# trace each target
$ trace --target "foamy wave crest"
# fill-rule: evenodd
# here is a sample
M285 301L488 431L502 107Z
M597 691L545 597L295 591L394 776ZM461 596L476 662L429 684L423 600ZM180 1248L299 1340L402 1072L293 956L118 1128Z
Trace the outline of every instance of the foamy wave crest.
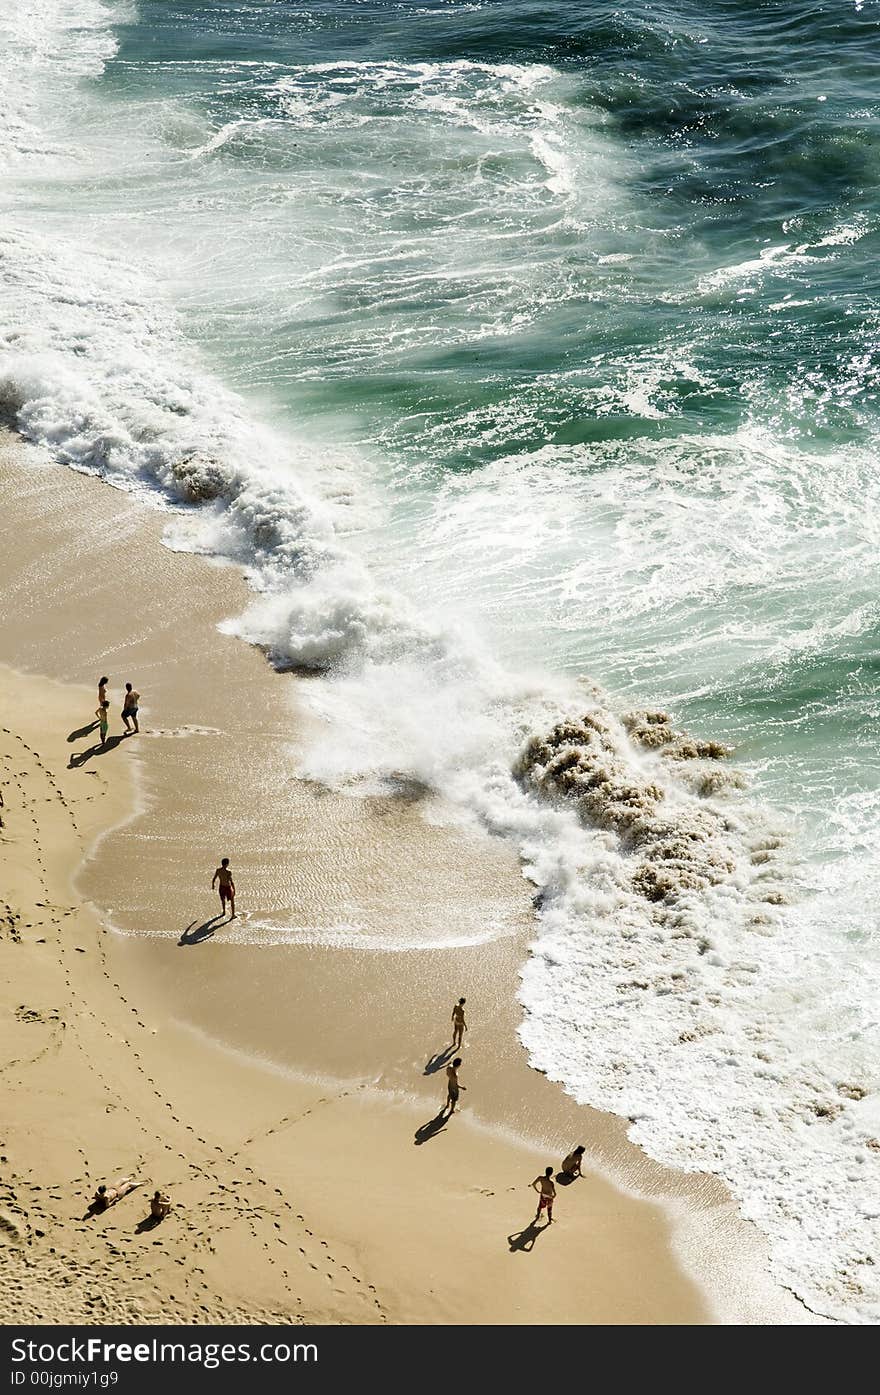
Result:
M880 1215L880 1115L871 1015L855 985L875 970L831 934L819 939L798 904L787 906L793 881L785 824L738 794L735 781L711 779L725 750L674 731L664 713L630 713L619 722L600 708L562 722L526 743L517 767L523 786L562 815L573 815L586 836L580 846L569 829L562 858L541 848L531 872L541 888L540 933L523 973L522 1000L528 1011L520 1033L534 1063L579 1099L630 1118L632 1138L667 1163L721 1175L770 1239L775 1271L816 1311L845 1320L875 1321L880 1313L872 1269Z
M542 793L557 794L570 801L588 823L615 832L629 864L629 886L649 901L675 905L684 892L702 891L730 880L742 858L742 849L736 847L736 828L728 814L679 797L676 809L661 785L635 762L607 714L595 712L557 724L547 736L532 738L517 767L528 786ZM724 748L713 742L697 742L671 730L667 714L633 714L628 724L632 735L647 747L657 747L681 761L702 761L724 755ZM718 787L720 780L705 775L701 767L697 778L701 786ZM766 893L781 901L782 890Z
M357 536L374 510L366 463L271 430L205 370L149 272L112 250L114 187L106 205L86 204L93 226L109 229L99 252L78 220L56 213L48 235L9 222L0 241L5 330L0 345L0 404L22 432L61 461L174 506L167 533L173 544L226 556L245 568L255 600L229 627L265 649L276 665L324 671L324 681L303 686L323 724L300 772L334 786L396 789L409 778L441 792L450 808L512 842L538 892L539 922L521 988L530 1061L582 1100L631 1118L633 1136L660 1160L720 1173L771 1238L778 1273L823 1312L880 1317L870 1259L876 1255L880 1149L872 966L854 932L834 935L844 877L873 897L871 875L832 860L866 826L853 802L838 801L818 870L788 867L786 822L757 806L719 745L676 731L664 712L629 711L586 683L527 671L531 653L550 644L548 614L574 619L561 666L574 672L591 651L621 692L663 664L667 691L724 684L734 675L774 680L789 663L874 624L874 539L864 531L879 489L873 451L849 452L838 470L765 432L546 447L546 394L536 390L468 409L466 430L488 447L520 436L541 448L450 479L424 511L419 540L387 534L403 560L387 584L362 559ZM540 65L388 64L311 65L263 76L257 119L243 127L222 102L218 126L171 106L171 156L189 180L247 159L254 140L274 159L295 130L376 128L377 139L350 158L380 160L389 203L361 196L347 166L324 173L303 234L285 243L289 213L257 224L286 251L254 302L267 320L291 314L276 292L295 265L317 320L342 287L362 313L336 345L337 363L370 362L377 339L405 355L432 337L455 347L529 325L584 285L542 242L549 220L579 233L618 190L623 152L593 139L595 119L565 96L570 77ZM65 143L73 85L97 72L114 47L108 23L124 10L95 0L28 2L0 22L22 65L8 65L5 138L14 157L100 170L116 147L96 109L79 127L98 133L94 149ZM547 380L576 416L672 416L693 391L716 387L686 342L623 357L597 388L593 366ZM788 244L702 278L700 293L714 300L813 259L812 247ZM216 183L231 284L255 239L248 185ZM144 148L165 177L169 168L143 131L156 116L129 120L121 168ZM159 257L186 246L193 269L205 243L191 243L195 198ZM468 144L473 178L449 178L445 152ZM412 316L398 314L413 296L413 274L439 292ZM449 426L427 414L422 435L426 458ZM501 663L484 637L495 621L513 656ZM843 387L871 385L874 370L857 361ZM809 571L816 589L791 597L791 577ZM327 346L318 338L307 372L323 372ZM44 73L30 97L21 72ZM155 220L154 189L138 214ZM585 648L585 614L599 637ZM825 256L849 236L836 231Z
M71 157L66 138L67 99L72 82L100 74L107 59L116 51L116 40L110 25L132 17L133 5L123 0L67 0L63 5L54 0L15 0L0 11L0 43L5 58L0 70L0 156L8 170L26 164L30 168L43 166L63 156Z
M48 448L60 462L177 504L202 506L175 521L169 533L176 545L228 556L243 565L260 598L245 618L230 625L266 648L279 665L322 669L355 653L394 650L409 627L393 601L377 592L355 554L338 541L336 519L356 530L357 507L341 460L318 459L306 444L298 448L252 418L240 399L205 373L186 344L176 319L139 272L124 262L83 247L58 246L22 230L9 229L0 239L0 267L11 328L0 341L0 406L27 438ZM412 641L419 627L409 626Z
M875 1321L879 1311L870 1261L877 1242L880 1118L869 999L861 990L873 971L854 946L843 950L832 923L822 936L800 903L802 873L791 864L791 830L783 817L753 802L724 745L676 729L665 712L647 709L614 714L612 702L591 684L516 679L464 641L429 670L409 661L336 675L311 696L330 734L305 755L304 767L311 776L339 787L411 771L520 850L525 874L537 886L538 931L522 975L523 1039L532 1063L577 1098L630 1119L630 1135L653 1156L679 1167L721 1175L770 1239L775 1272L816 1311L845 1320Z

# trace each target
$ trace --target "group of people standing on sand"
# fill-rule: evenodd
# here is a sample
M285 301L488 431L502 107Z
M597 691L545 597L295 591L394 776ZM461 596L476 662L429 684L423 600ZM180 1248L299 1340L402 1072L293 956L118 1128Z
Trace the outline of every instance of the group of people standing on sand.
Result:
M235 903L235 885L229 865L229 857L223 857L213 876L211 887L218 887L221 905L221 912L225 914L228 902L231 920L236 918ZM139 733L138 718L140 695L131 682L126 682L121 715L126 735ZM100 746L105 748L107 741L110 703L107 694L108 676L104 675L98 679L98 706L95 713L99 724Z
M533 1224L538 1221L542 1213L546 1210L548 1224L553 1222L553 1206L556 1195L556 1186L554 1180L554 1168L551 1164L531 1183L531 1187L538 1192L539 1200ZM458 1072L462 1064L462 1058L456 1056L446 1068L447 1084L447 1099L440 1114L450 1116L455 1112L460 1096L460 1091L466 1088L459 1080ZM582 1175L582 1163L585 1150L584 1145L577 1145L563 1160L556 1180L568 1184ZM462 1047L464 1033L467 1029L465 1014L466 999L462 996L453 1007L451 1018L453 1028L451 1050L455 1051Z
M447 1085L447 1100L442 1112L454 1113L459 1099L460 1091L467 1088L458 1080L458 1070L462 1064L462 1058L457 1057L446 1067ZM453 1008L451 1021L453 1025L452 1050L460 1049L462 1045L463 1035L467 1028L464 1013L466 999L462 996Z
M211 889L218 888L222 914L229 908L229 919L236 919L235 900L236 890L229 857L223 857L212 878ZM553 1222L553 1205L557 1194L551 1165L530 1184L540 1197L533 1224L537 1222L546 1209L548 1224ZM455 1056L446 1067L447 1093L441 1116L450 1117L456 1111L461 1091L467 1088L460 1081L458 1073L463 1063L461 1056ZM139 733L138 716L140 694L127 681L121 714L126 734ZM93 1202L97 1209L103 1209L140 1184L123 1177L112 1188L99 1187ZM585 1147L579 1144L564 1158L556 1180L566 1184L580 1176ZM465 1014L466 999L462 996L452 1008L452 1042L448 1051L461 1050L467 1025ZM98 707L96 711L100 727L101 745L106 745L109 705L107 694L108 677L102 676L98 684ZM151 1213L154 1220L162 1220L170 1208L170 1200L157 1191L151 1201Z
M139 733L138 717L140 693L135 691L131 682L126 682L121 715L126 735ZM108 676L102 676L98 682L98 706L94 714L98 719L101 747L106 745L109 726L109 713L110 705L107 693Z
M230 919L236 918L235 903L235 885L229 865L229 857L223 857L212 878L211 887L218 886L222 913L226 913L227 903L230 911ZM140 695L131 682L126 682L121 714L125 735L140 733L138 719ZM108 676L104 675L98 679L98 706L95 712L99 726L101 748L106 746L108 733L110 704L107 694Z

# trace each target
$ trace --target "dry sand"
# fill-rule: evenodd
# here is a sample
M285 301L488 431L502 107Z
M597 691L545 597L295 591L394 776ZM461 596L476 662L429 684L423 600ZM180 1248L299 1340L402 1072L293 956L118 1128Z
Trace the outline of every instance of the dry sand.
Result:
M10 437L0 447L0 487L8 538L0 633L7 669L0 680L4 814L0 855L7 918L0 948L7 961L1 1013L4 1106L0 1294L5 1320L637 1323L804 1322L811 1316L767 1277L765 1244L714 1179L661 1169L627 1142L622 1122L579 1106L529 1066L517 1039L517 975L531 935L531 897L509 848L446 822L446 811L416 792L365 800L330 794L293 778L294 745L308 728L297 679L273 673L257 650L216 631L217 621L241 612L248 596L240 573L160 546L166 516L97 482L46 463ZM468 997L464 1111L441 1129L428 1128L445 1090L431 1060L447 1041L450 1004L462 992ZM142 734L89 755L94 735L67 738L90 721L98 673L111 674L111 734L120 734L117 693L129 675L143 694ZM578 1139L588 1146L587 1176L559 1193L557 1225L533 1234L531 1178ZM218 925L209 876L224 850L234 854L242 923ZM146 1185L101 1216L80 1220L96 1183L133 1171ZM138 1230L152 1185L170 1190L176 1209L158 1228Z

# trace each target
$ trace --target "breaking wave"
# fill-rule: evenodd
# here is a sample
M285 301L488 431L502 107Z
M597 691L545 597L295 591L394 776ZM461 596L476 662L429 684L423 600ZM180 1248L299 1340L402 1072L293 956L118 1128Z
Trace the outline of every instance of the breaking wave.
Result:
M769 710L785 666L872 631L877 609L862 563L864 504L877 502L874 455L852 451L835 472L818 452L791 452L783 413L758 440L754 427L662 437L670 419L724 393L728 358L710 370L704 344L672 329L654 346L612 342L589 364L544 371L549 346L536 327L553 310L552 341L574 335L605 294L624 307L637 297L646 254L615 181L630 153L610 142L572 77L547 63L378 61L252 65L189 66L215 92L213 108L165 95L127 119L124 160L114 135L126 112L91 83L115 49L111 21L131 12L96 0L19 5L0 25L23 62L6 70L2 137L15 165L38 179L41 211L57 182L58 206L40 223L11 211L0 238L5 324L0 341L0 406L20 431L59 461L146 496L167 510L170 544L225 556L244 568L255 594L245 614L225 622L279 666L323 674L307 693L327 735L301 756L300 773L340 788L390 790L411 779L440 792L459 815L514 843L536 892L536 936L522 978L523 1038L532 1062L581 1100L628 1117L633 1137L660 1160L721 1174L770 1237L777 1273L824 1313L877 1318L875 1259L880 1131L875 1053L877 970L857 933L836 934L833 860L859 823L860 790L842 797L811 869L798 854L802 807L754 797L759 762L679 729L664 710L636 706L624 689L651 689L674 662L709 694L720 670L708 611L735 612L728 675L743 670ZM378 363L389 402L391 466L380 481L370 452L343 445L222 382L188 332L217 314L212 349L237 336L246 345L227 375L247 387L254 357L284 359L295 328L307 344L293 374L302 389ZM650 303L729 315L733 297L772 286L774 317L794 304L781 278L806 278L862 238L862 225L835 219L810 241L780 244L720 266L669 271L675 291ZM836 404L874 384L868 353L854 356L843 385L818 372L793 378L792 400ZM545 443L559 423L630 420L625 439ZM407 359L431 345L437 356L405 413L393 395ZM845 569L848 609L828 618L794 581L807 569L826 596ZM399 488L401 430L417 430L426 458L408 495ZM290 932L326 944L388 948L356 927ZM131 190L142 168L149 187L129 224L118 222L118 189ZM241 258L259 234L267 251L253 288L241 289ZM431 472L464 422L468 442L439 485ZM778 718L795 726L818 711L805 678L803 696ZM550 611L557 626L560 676L543 670ZM307 178L286 179L300 145L327 132L326 146L308 145ZM97 171L118 156L106 201L89 202ZM491 393L517 333L513 387ZM744 389L760 417L763 374L744 370ZM605 693L582 675L586 651L616 692ZM177 215L182 229L152 243L144 229ZM181 248L189 258L185 291L167 265ZM476 342L496 355L481 378L470 361ZM587 645L585 615L600 616L601 644ZM461 395L447 411L437 384L451 381Z

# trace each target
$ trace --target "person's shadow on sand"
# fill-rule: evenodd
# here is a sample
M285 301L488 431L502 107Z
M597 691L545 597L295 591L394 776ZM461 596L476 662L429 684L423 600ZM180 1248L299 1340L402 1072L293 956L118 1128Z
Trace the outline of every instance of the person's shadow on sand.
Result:
M523 1252L528 1252L532 1250L536 1240L549 1226L549 1221L542 1226L538 1226L533 1219L522 1231L513 1233L507 1237L510 1253Z
M135 1234L141 1234L151 1230L161 1224L161 1218L151 1214L140 1221L135 1229Z
M194 946L212 937L216 928L225 918L224 914L220 913L199 925L194 921L184 930L178 943L178 947Z
M415 1133L414 1142L416 1146L426 1143L444 1129L449 1117L445 1105L435 1117L420 1127Z
M70 733L67 738L67 742L71 743L92 733L99 725L97 721L92 722Z
M68 769L79 768L93 757L106 754L114 749L125 739L122 734L109 737L104 746L99 743L76 755L72 755L68 763Z
M450 1059L454 1054L456 1048L450 1045L433 1055L426 1064L424 1068L424 1074L429 1075L434 1073L442 1068Z

